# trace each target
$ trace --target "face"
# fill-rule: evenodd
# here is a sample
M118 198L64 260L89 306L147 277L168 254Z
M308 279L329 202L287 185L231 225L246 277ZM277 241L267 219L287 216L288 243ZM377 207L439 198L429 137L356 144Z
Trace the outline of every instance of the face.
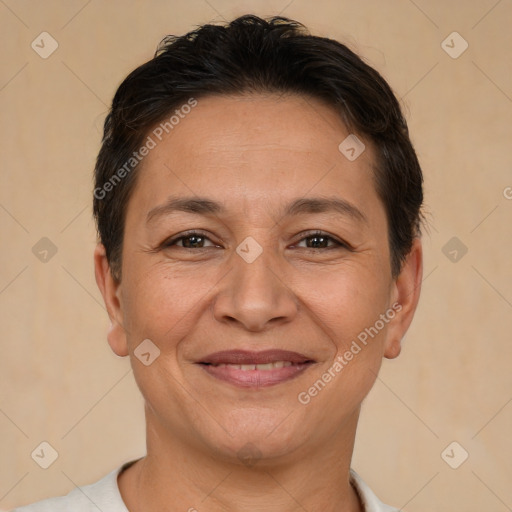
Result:
M158 142L144 159L127 211L120 285L112 281L101 245L96 251L96 272L113 324L108 341L117 355L130 355L135 378L146 402L148 429L224 458L236 458L250 443L262 458L304 453L317 448L339 430L357 420L359 406L374 383L383 357L396 357L417 304L421 276L421 247L417 240L397 280L391 276L387 221L384 207L376 192L373 177L375 153L371 143L361 137L366 149L352 162L337 148L349 134L336 112L317 100L295 96L256 95L235 97L205 97Z

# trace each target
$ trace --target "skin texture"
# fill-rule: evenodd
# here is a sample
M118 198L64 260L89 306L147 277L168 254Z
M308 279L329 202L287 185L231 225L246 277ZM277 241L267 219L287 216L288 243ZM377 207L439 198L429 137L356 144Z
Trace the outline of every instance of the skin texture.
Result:
M367 148L355 161L349 161L337 147L350 134L335 111L314 98L270 95L207 96L145 157L127 211L120 284L112 280L102 244L95 251L96 278L112 322L107 341L118 356L130 356L136 382L144 397L147 429L147 455L119 476L119 488L130 512L161 510L238 511L290 511L294 510L352 512L363 510L349 481L349 471L361 403L373 385L383 359L399 356L400 344L412 320L419 296L422 272L421 242L417 238L397 280L391 277L387 219L373 182L374 151L370 142L359 136ZM274 386L244 389L210 376L196 362L213 352L232 349L263 350L275 348L300 352L316 362L298 377ZM298 401L298 394L309 389L361 333L396 303L402 308L306 406ZM283 208L294 199L307 197L336 197L348 201L365 215L365 223L347 214L329 212L282 216ZM223 204L226 213L204 215L182 212L159 215L146 222L148 213L172 196L203 196ZM144 339L150 339L161 352L150 366L143 365L132 353ZM244 260L235 250L250 235L263 250L251 264ZM193 228L208 238L177 241L174 246L162 247L164 241ZM316 239L312 231L317 229L350 247ZM245 464L239 455L248 451L253 460Z

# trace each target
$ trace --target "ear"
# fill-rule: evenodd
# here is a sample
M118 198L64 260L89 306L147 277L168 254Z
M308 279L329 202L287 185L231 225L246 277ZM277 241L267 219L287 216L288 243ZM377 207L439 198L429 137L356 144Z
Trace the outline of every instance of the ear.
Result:
M121 303L119 298L121 285L114 280L111 273L110 266L107 259L105 247L100 242L96 247L94 253L95 276L97 284L102 294L109 317L111 322L111 326L107 335L108 342L114 353L119 356L126 356L129 354L126 336L126 332L123 326L123 319Z
M401 348L401 342L405 335L412 321L419 299L421 288L423 272L423 260L421 240L418 237L414 239L412 247L404 262L399 275L396 279L392 286L392 304L397 306L393 307L396 312L395 317L389 322L385 344L384 356L389 359L395 358L400 354Z

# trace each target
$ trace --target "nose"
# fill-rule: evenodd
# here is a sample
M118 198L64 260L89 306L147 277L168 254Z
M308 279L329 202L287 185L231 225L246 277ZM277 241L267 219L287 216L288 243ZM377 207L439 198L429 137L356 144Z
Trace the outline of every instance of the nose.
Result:
M278 260L278 256L270 249L265 249L253 262L248 262L237 253L233 252L231 269L220 283L222 287L216 295L213 306L214 317L220 322L236 323L249 331L263 331L280 323L287 323L293 320L297 314L299 303L287 280L285 268L286 262Z

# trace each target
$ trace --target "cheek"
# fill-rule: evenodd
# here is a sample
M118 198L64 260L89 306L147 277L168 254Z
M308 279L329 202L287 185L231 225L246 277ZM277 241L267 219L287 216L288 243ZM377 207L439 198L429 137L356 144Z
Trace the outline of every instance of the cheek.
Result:
M379 319L379 315L385 312L388 306L389 296L389 284L383 277L384 273L377 269L364 268L359 265L353 264L333 271L313 274L314 278L310 276L302 282L297 281L298 288L303 291L302 296L307 303L306 307L317 315L316 322L328 328L339 342L338 346L343 347L348 338L353 338L366 328L372 326Z
M192 272L179 269L172 269L165 265L131 273L123 292L123 309L125 313L125 326L130 347L134 350L137 344L149 337L164 353L174 353L179 341L193 331L195 323L208 303L208 292L212 290L219 279L216 274L209 279L209 273L196 270Z
M382 361L386 326L376 330L375 325L385 308L380 308L376 305L375 296L354 289L352 293L342 296L331 295L332 300L325 307L325 322L329 327L335 350L331 358L323 364L313 373L307 385L299 391L303 393L298 397L301 404L307 403L319 416L328 415L331 420L336 418L332 425L337 425L342 422L348 411L354 411L367 395L375 383Z
M309 310L316 314L315 322L329 337L334 347L331 359L320 367L312 380L312 386L318 379L322 380L317 387L323 390L323 384L328 388L319 402L337 407L341 399L348 408L356 407L373 386L381 364L384 350L384 340L387 324L381 320L381 314L385 314L388 309L388 283L381 272L372 272L355 267L344 272L333 273L321 279L316 279L316 291L310 294ZM313 394L317 391L312 389Z

